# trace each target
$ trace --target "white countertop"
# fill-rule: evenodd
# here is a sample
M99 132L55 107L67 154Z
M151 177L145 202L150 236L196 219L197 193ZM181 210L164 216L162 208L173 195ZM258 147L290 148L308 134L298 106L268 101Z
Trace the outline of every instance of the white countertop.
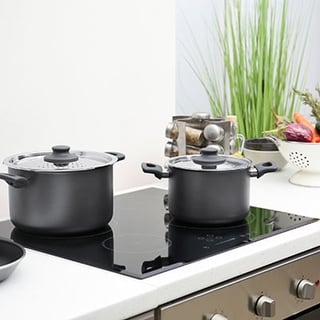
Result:
M250 199L251 205L255 205L286 212L290 212L316 218L320 218L320 210L318 202L320 194L320 188L298 186L288 182L290 178L297 170L288 164L282 169L284 170L271 174L267 174L259 179L251 179L251 197Z
M145 312L171 300L229 279L236 276L320 245L320 222L316 222L224 253L142 280L135 279L27 249L27 254L18 267L10 277L0 284L0 320L6 320L38 320L91 319L100 320L124 319ZM287 165L282 171L266 175L259 179L251 178L251 205L273 209L320 218L320 212L317 199L320 194L320 188L310 188L291 185L287 180L295 170Z

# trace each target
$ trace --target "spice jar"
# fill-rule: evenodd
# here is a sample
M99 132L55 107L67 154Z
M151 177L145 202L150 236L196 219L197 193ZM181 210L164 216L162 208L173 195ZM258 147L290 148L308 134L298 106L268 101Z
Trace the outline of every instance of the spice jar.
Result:
M202 130L193 128L194 127L186 126L185 129L185 134L186 144L188 145L200 147L205 145L206 143ZM165 132L165 136L168 138L176 140L178 138L179 134L179 130L177 124L174 122L170 122L166 127Z
M167 124L165 131L165 136L168 138L173 139L177 139L179 134L178 126L173 122L171 122Z
M202 130L192 128L187 126L185 131L186 137L186 143L193 146L197 146L199 147L204 146L206 142Z
M221 127L215 124L209 124L204 128L203 133L204 137L209 141L214 142L220 142L224 137L224 129Z
M172 142L167 142L165 146L165 150L164 152L166 157L172 157L179 156L179 151L177 143L174 141ZM188 145L187 144L184 154L189 155L199 154L200 152L200 148Z

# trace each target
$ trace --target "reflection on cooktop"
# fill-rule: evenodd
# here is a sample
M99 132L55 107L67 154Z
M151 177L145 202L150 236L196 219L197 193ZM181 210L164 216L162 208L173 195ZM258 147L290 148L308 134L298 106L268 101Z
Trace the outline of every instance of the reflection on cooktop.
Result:
M107 226L105 231L98 234L88 236L58 237L48 237L29 234L22 232L16 228L13 228L11 235L11 239L27 248L29 248L72 260L98 267L103 268L112 266L113 262L113 254L100 245L106 239L111 239L110 246L113 239L113 233L111 227Z
M10 221L0 222L0 236L8 237L28 248L75 261L85 264L137 278L145 278L215 254L241 246L250 244L250 242L259 240L317 220L301 216L252 207L247 219L234 225L222 226L194 226L181 224L174 220L164 207L163 200L166 190L150 188L139 191L123 194L115 197L114 212L112 222L97 234L90 235L57 237L48 237L29 234L22 232L13 226Z

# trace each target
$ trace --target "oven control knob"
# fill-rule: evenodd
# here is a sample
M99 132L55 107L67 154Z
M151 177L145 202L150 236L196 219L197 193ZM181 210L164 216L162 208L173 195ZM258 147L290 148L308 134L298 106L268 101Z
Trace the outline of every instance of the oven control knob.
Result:
M213 315L208 315L204 318L207 320L228 320L226 317L220 314L215 314Z
M298 298L308 300L313 299L315 296L315 287L314 283L304 279L303 279L299 281L296 289L296 293Z
M255 311L258 316L267 317L271 317L275 316L275 301L269 297L267 296L261 295L257 300L255 306Z

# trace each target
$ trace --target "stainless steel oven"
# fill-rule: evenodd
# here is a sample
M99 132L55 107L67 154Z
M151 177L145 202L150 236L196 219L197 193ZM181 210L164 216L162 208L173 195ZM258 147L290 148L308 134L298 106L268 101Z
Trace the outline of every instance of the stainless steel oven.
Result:
M168 320L186 319L195 320L261 320L265 319L280 320L291 320L295 319L306 320L320 320L320 248L318 248L290 258L227 282L160 307L156 313L155 319Z

